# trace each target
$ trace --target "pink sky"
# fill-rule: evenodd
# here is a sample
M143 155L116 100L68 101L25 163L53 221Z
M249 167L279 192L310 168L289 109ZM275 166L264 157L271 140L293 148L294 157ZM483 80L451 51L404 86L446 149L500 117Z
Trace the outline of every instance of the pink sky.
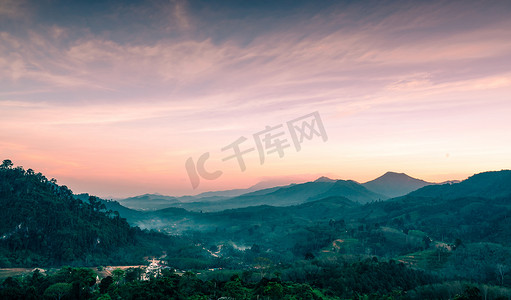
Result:
M299 180L314 179L322 175L365 182L390 171L402 172L429 181L461 179L478 172L511 168L511 14L511 5L506 1L432 1L419 4L398 1L382 5L377 2L340 3L319 8L307 2L278 6L231 6L172 0L164 5L145 1L90 7L46 7L34 2L0 0L0 157L40 172L79 193L86 192L105 197L120 197L155 192L171 195L193 194L205 191L248 187L264 179L290 177ZM246 171L242 173L235 161L222 162L221 149L242 136L247 137L246 147L255 147L251 136L269 126L281 124L314 111L319 112L328 136L326 143L317 137L304 143L301 152L289 147L281 159L273 153L262 166L256 152L245 155ZM202 180L199 187L193 190L185 168L186 158L197 159L204 152L212 153L206 169L222 169L223 175L214 181Z

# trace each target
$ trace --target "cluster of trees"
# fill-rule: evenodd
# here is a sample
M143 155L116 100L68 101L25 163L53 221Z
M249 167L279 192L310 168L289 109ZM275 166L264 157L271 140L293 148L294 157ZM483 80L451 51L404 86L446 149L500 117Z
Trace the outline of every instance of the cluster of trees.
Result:
M483 284L477 284L472 282L458 281L449 281L451 282L446 282L422 286L411 291L407 294L407 298L412 299L433 299L448 300L452 299L461 300L474 300L485 299L506 300L511 298L511 289L502 287Z
M351 263L342 263L319 261L302 262L282 269L274 269L263 278L254 276L255 270L233 273L227 278L219 279L214 272L204 275L200 275L190 272L178 274L169 269L165 269L146 280L141 280L141 269L113 270L110 275L100 278L94 269L88 268L80 268L64 267L50 275L41 274L38 270L24 277L7 277L0 285L0 299L7 299L116 299L195 299L199 300L214 299L290 299L326 299L468 299L510 299L511 289L507 288L459 281L442 282L436 277L406 268L403 264L392 262L379 262L373 259Z
M0 167L0 247L0 267L60 266L64 264L75 265L125 264L140 263L145 255L162 253L161 250L188 244L185 240L153 232L145 232L136 227L132 227L115 211L107 210L101 200L91 195L85 202L75 198L71 190L64 186L59 186L55 179L48 180L45 176L30 169L25 170L21 167L13 167L11 160L4 160Z
M9 277L4 280L0 288L0 298L5 299L41 299L41 297L48 299L93 299L93 288L96 284L97 275L91 268L79 268L63 267L53 275L49 276L42 274L36 269L31 275L24 277Z
M330 262L314 260L300 263L282 268L273 268L263 277L257 277L257 269L234 274L225 280L215 278L214 272L201 278L193 272L175 273L170 269L164 269L148 280L140 280L141 269L131 269L127 271L115 270L108 276L100 279L94 269L65 267L50 275L43 275L37 270L30 275L16 278L7 277L0 286L0 299L40 299L41 295L48 299L202 299L270 299L331 299L364 297L398 299L402 298L406 292L418 287L438 282L437 278L407 268L403 265L393 262L379 262L374 259L349 263Z

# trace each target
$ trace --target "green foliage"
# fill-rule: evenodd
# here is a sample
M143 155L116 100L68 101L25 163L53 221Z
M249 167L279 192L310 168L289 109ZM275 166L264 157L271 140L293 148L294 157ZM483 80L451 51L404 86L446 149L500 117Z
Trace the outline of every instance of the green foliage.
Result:
M141 263L143 256L158 254L174 246L188 243L184 240L170 237L160 233L143 231L135 227L131 227L117 212L107 211L103 201L93 196L88 196L84 201L77 199L67 187L57 185L55 179L49 180L40 173L35 173L30 169L26 171L21 167L13 168L11 160L4 160L0 168L0 243L0 267L21 267L75 265L96 265Z
M266 295L270 297L272 299L281 299L283 295L284 288L282 286L279 282L269 282L267 286L264 289L264 295Z
M134 232L125 220L102 211L103 207L96 197L89 197L88 203L74 199L72 192L66 186L58 186L55 180L48 180L40 173L26 172L19 167L13 169L2 167L0 171L0 217L3 221L0 225L0 234L4 237L0 242L0 252L8 253L5 257L11 265L25 266L58 265L80 261L83 264L89 264L98 259L105 258L118 247L135 244Z
M107 293L110 286L114 283L114 279L110 276L107 276L100 281L99 288L100 293L103 294Z
M17 278L8 277L0 285L0 299L40 299L42 295L47 299L218 299L222 297L229 299L308 299L312 300L329 299L402 299L404 294L410 299L477 299L485 295L489 299L506 298L511 296L511 289L507 288L458 282L432 283L439 280L422 272L415 271L394 262L380 262L369 260L352 263L325 261L304 261L304 263L316 265L321 269L311 280L290 281L287 275L290 269L304 267L291 265L281 269L284 281L278 277L270 279L264 278L254 283L242 280L242 276L236 274L226 281L199 279L193 272L186 272L180 276L172 272L164 271L158 276L146 281L134 280L130 282L115 284L114 279L108 275L98 283L91 279L95 274L93 269L64 267L51 275L41 275L37 270L28 276Z
M229 282L225 283L224 287L225 293L224 291L224 296L229 297L236 299L249 299L250 291L248 288L244 287L240 277L238 276L233 276Z
M446 282L429 285L421 286L407 293L409 299L475 299L500 299L507 299L511 298L511 289L501 287L470 283L466 282L453 281L451 282Z
M12 168L13 164L11 160L7 159L5 159L0 166L1 169L8 169Z
M66 299L70 297L71 295L72 288L72 284L66 283L55 283L47 288L44 292L44 297L50 299Z
M112 271L112 274L114 281L118 283L119 282L123 279L125 272L124 270L117 268Z

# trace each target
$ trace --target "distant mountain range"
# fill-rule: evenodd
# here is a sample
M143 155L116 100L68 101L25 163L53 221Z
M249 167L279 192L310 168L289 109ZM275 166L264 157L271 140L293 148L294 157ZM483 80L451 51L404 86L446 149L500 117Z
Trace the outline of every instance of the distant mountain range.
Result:
M258 189L259 185L246 189L242 189L204 193L194 196L174 197L155 194L147 194L115 201L108 201L104 203L109 209L116 210L129 219L148 219L151 211L158 211L170 208L177 208L192 212L217 212L225 210L266 205L278 207L287 207L328 198L344 198L360 204L386 200L407 195L415 197L457 198L471 196L490 198L491 197L502 197L511 194L511 171L502 171L498 172L489 172L477 174L461 182L452 181L441 184L433 183L411 177L403 173L389 172L375 179L362 184L351 180L337 180L326 177L322 177L310 182ZM143 217L136 211L147 211Z
M143 195L137 196L123 199L119 201L123 206L133 209L140 210L154 210L168 208L181 202L175 197L156 194L145 194Z
M315 217L332 218L350 215L355 219L372 217L377 215L394 214L392 210L412 209L422 216L424 207L431 204L439 205L436 199L441 199L441 205L446 205L452 209L449 199L466 199L467 205L473 201L466 197L479 197L487 199L507 197L511 196L511 170L495 172L487 172L474 175L459 183L453 182L442 184L435 184L415 179L403 174L389 172L372 181L362 184L349 180L334 180L323 176L311 182L264 189L217 201L177 202L175 197L169 197L168 203L172 203L172 207L142 211L128 208L115 201L104 201L107 209L116 210L132 224L143 228L162 229L168 232L177 233L187 230L205 230L213 225L218 226L225 223L219 216L232 218L241 214L255 219L264 218L276 214L283 217L289 214L295 216L303 217L307 214L307 219ZM405 195L389 199L386 195L378 194L365 187L367 185L377 186L383 182L389 182L386 191L400 191L404 193L416 186L424 186ZM360 204L371 202L379 205L363 210ZM156 194L154 199L166 199ZM262 210L266 213L264 217L258 215ZM81 198L86 199L89 195L82 195ZM146 199L134 197L132 199ZM149 194L148 199L152 199ZM345 210L349 208L351 212Z
M381 195L368 190L360 184L354 181L336 180L325 180L323 179L299 184L293 184L286 186L264 189L234 197L212 201L204 201L202 198L197 201L188 203L178 203L169 206L183 208L192 211L196 211L209 212L253 206L263 205L282 206L298 205L306 202L334 196L347 198L355 202L364 203L386 199L389 197Z
M448 226L446 219L453 224L457 210L462 215L471 216L478 213L473 209L481 209L481 203L492 203L490 199L497 199L492 209L498 211L498 205L511 205L508 199L511 195L511 171L478 173L459 183L426 186L406 195L381 201L380 195L368 190L364 186L352 181L322 179L311 182L257 191L207 206L203 203L196 203L186 209L174 207L148 212L129 210L126 216L132 225L161 230L175 234L188 230L197 230L201 231L232 226L246 222L263 223L273 218L277 220L301 219L307 224L319 219L333 219L360 220L373 219L377 222L394 222L398 218L405 220L410 219L426 223L434 221ZM201 213L195 209L201 206L205 210ZM371 198L374 202L364 205ZM478 222L466 219L465 222ZM274 201L272 205L264 203ZM435 206L439 209L430 209ZM464 222L462 219L455 222Z
M197 203L219 202L250 193L261 191L266 194L269 189L278 186L285 182L290 182L284 178L283 179L269 180L263 181L245 189L235 189L229 190L204 192L193 196L183 196L177 197L158 194L148 194L115 200L127 208L143 211L149 211L172 207L179 207L183 206L192 208L197 206Z
M238 189L222 191L207 192L192 196L173 197L156 194L147 194L118 200L120 204L129 208L144 211L156 210L171 207L178 207L193 211L215 211L261 205L284 206L297 205L309 201L330 197L343 197L362 204L374 201L384 200L395 197L402 196L425 186L435 184L411 177L403 173L387 172L382 176L363 184L350 180L337 180L322 176L314 181L298 184L292 184L281 186L276 186L274 181L263 182L246 189Z

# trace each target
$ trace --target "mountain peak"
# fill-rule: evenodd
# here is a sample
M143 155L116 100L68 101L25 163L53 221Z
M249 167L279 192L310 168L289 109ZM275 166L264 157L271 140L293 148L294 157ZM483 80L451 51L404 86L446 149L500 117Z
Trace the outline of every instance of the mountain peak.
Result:
M313 182L335 182L336 180L329 178L325 176L322 176L320 177Z
M405 173L402 173L390 171L388 171L383 175L378 178L385 177L406 177L413 178Z
M415 178L410 176L405 173L393 172L394 171L389 171L387 172L381 176L371 181L367 182L367 183L378 180L380 181L383 180L401 180L414 181L427 182L420 179Z
M374 192L392 197L402 196L432 183L427 182L420 179L414 178L404 173L393 172L389 171L383 175L373 180L367 182L363 184L365 187Z

